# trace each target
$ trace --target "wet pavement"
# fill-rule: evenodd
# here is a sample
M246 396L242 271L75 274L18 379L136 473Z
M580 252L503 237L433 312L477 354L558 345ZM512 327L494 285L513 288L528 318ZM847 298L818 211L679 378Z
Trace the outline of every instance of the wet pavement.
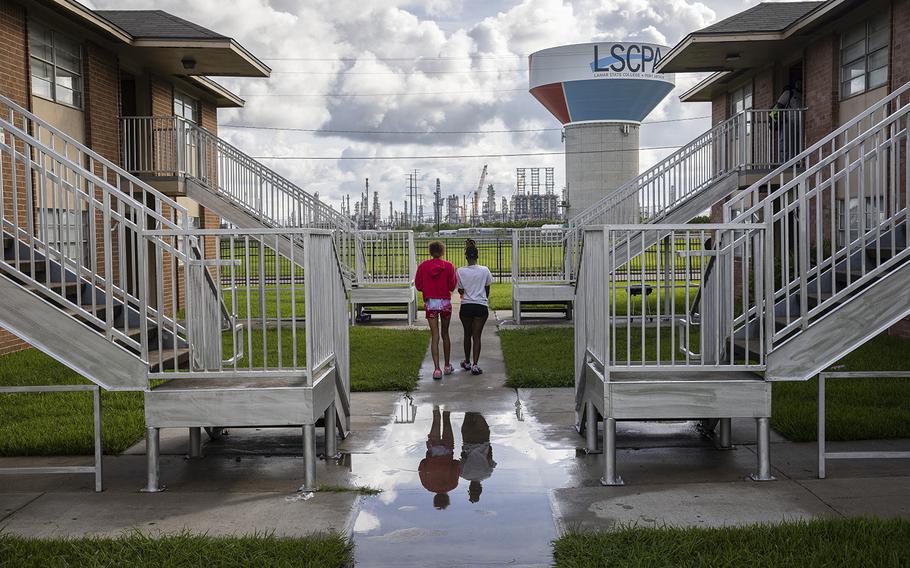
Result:
M434 382L428 356L417 388L409 397L398 393L353 393L352 434L340 444L342 458L317 462L317 482L329 486L353 488L364 486L381 490L377 496L362 496L354 492L319 492L307 499L296 491L302 480L299 429L235 429L218 441L205 440L204 458L188 460L186 430L163 430L161 476L170 489L163 494L139 494L144 477L144 444L140 442L120 456L105 456L105 493L93 494L91 475L5 477L0 493L0 531L31 536L114 535L134 529L153 534L187 529L212 535L265 532L291 537L328 529L352 535L359 566L542 566L551 563L550 541L567 529L602 529L633 523L645 526L715 526L845 515L910 516L910 469L906 460L837 461L829 464L829 480L815 479L815 444L793 444L775 435L772 439L772 462L778 482L753 483L747 477L756 467L754 421L734 420L733 450L718 450L688 422L618 423L618 470L628 484L622 487L600 487L602 456L577 451L584 441L574 430L573 389L512 389L504 387L505 367L495 330L502 319L489 321L483 335L482 376L460 372ZM85 462L85 458L2 458L0 466ZM900 449L910 447L910 440L850 443L850 449ZM452 324L453 364L461 360L461 328L456 319ZM843 444L830 444L830 451L844 450Z

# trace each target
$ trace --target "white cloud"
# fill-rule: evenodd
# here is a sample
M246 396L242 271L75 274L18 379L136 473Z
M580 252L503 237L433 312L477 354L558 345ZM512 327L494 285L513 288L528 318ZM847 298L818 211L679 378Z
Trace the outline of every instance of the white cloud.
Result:
M237 123L286 128L349 130L440 131L553 128L560 125L527 93L526 54L543 48L598 39L637 39L672 45L687 33L748 6L720 0L524 0L520 2L460 0L337 0L331 3L310 0L94 0L97 8L162 9L234 38L274 69L271 79L220 79L222 83L248 99L245 109L221 111L221 124ZM474 189L483 163L489 164L488 179L502 196L513 191L515 167L556 166L558 188L564 180L562 155L536 157L457 159L419 159L396 161L271 161L267 163L295 182L337 206L343 194L359 192L367 176L379 194L386 215L390 198L398 209L405 193L405 175L412 167L422 170L424 192L428 197L438 176L445 192L463 194ZM478 135L376 135L355 133L331 135L285 131L222 128L222 136L252 155L339 156L431 156L563 151L559 131ZM706 128L707 120L643 126L642 145L684 143ZM677 77L677 88L649 117L657 120L710 114L705 105L682 105L676 97L694 78ZM643 167L661 153L647 152L642 157ZM372 93L411 93L406 95L362 96ZM328 93L357 96L322 97Z

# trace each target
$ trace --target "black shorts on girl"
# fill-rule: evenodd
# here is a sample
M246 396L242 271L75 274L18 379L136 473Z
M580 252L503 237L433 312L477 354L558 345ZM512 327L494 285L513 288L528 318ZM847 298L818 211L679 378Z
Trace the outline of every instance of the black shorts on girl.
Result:
M481 317L486 318L489 314L488 307L484 305L471 303L467 304L462 303L460 310L460 317L472 317L470 318Z

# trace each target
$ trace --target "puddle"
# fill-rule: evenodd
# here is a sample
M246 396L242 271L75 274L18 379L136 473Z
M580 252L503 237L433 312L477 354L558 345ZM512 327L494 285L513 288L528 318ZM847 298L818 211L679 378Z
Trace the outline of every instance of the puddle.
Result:
M401 401L395 420L388 425L388 437L364 454L351 455L351 464L356 484L382 489L382 494L366 499L354 525L355 555L361 566L543 566L551 564L550 541L556 537L548 490L572 484L573 450L551 450L536 442L531 435L537 425L517 411L499 413L453 412L409 399Z

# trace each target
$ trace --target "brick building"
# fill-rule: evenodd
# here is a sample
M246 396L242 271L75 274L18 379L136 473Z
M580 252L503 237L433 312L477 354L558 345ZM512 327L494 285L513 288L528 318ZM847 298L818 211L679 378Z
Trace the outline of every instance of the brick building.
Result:
M665 56L658 67L660 72L713 72L680 97L683 102L710 102L712 106L712 124L718 124L745 109L772 109L789 88L798 87L798 105L805 109L801 127L804 147L808 147L858 115L910 80L910 0L829 0L810 2L763 3L688 35ZM862 204L855 198L845 199L841 196L834 202L835 214L830 216L831 203L822 204L825 217L836 219L837 226L824 231L840 242L855 232L859 211L864 211L868 224L874 220L883 206L870 197ZM910 323L904 321L890 331L910 338ZM712 221L721 221L722 204L712 207Z
M219 228L220 217L187 198L182 175L139 168L125 129L130 117L157 117L174 125L186 120L217 136L218 108L241 107L244 101L206 76L267 77L271 70L232 39L162 11L97 11L71 0L0 0L0 93L109 160L141 176L154 187L174 197L189 211L191 225L203 228ZM86 223L80 211L62 209L55 215L61 225L57 233L69 235L65 246L88 250L94 245L85 241L81 227ZM0 355L28 346L11 334L0 329ZM161 154L159 138L152 138L146 151L150 155ZM164 290L165 305L173 305L173 290ZM11 199L4 199L4 207L12 208ZM205 257L214 257L215 250L206 250ZM182 290L178 290L176 305L180 306Z

